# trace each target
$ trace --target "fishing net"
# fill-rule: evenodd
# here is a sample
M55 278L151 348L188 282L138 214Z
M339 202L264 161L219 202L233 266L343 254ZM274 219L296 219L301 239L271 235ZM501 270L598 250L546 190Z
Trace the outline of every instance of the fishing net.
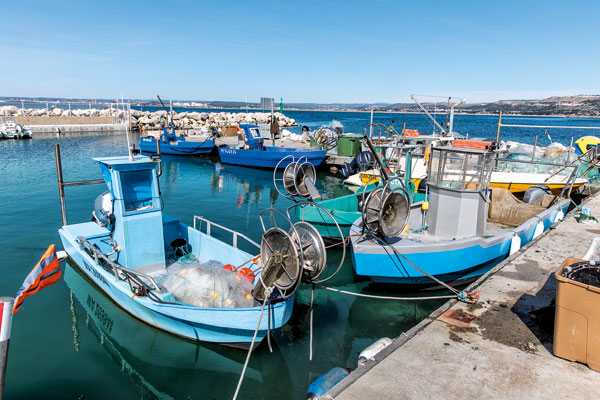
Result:
M251 292L253 285L243 277L233 272L223 269L223 264L215 260L202 263L192 255L188 255L181 258L169 266L165 277L161 284L165 289L171 292L178 301L199 307L208 308L240 308L251 307L255 305Z
M540 198L530 203L525 203L515 197L509 190L501 188L493 188L488 213L488 221L515 227L520 225L529 219L544 211L554 199L554 196L545 194Z

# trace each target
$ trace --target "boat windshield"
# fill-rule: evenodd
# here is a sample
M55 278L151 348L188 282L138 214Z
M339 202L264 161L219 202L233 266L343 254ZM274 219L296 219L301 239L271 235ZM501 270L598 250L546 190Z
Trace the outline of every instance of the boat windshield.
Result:
M437 186L450 188L458 190L476 191L480 191L488 187L492 163L491 153L483 151L467 150L459 149L443 148L433 148L430 166L429 182Z
M120 176L123 198L126 211L133 211L153 208L153 177L152 170L135 170L133 171L121 171Z

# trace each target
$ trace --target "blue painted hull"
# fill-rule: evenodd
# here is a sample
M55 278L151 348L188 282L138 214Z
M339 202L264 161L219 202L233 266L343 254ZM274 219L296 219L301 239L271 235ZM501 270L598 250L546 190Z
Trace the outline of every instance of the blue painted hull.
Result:
M319 166L324 160L326 155L324 150L317 150L274 147L264 147L263 150L255 150L237 149L225 147L219 148L219 155L222 163L251 167L268 168L275 168L282 159L291 155L297 160L301 157L306 157L306 160L315 166ZM281 169L285 167L292 161L291 157L280 164Z
M411 263L430 275L445 282L461 281L475 278L484 274L509 255L513 237L518 236L521 240L521 247L527 244L555 222L559 211L566 212L570 201L566 200L524 223L520 226L493 237L479 237L448 241L425 242L417 238L401 238L387 239L403 256L396 255L392 249L372 239L363 240L357 236L352 238L352 249L353 265L357 275L370 277L375 282L395 283L413 285L434 284L432 279L412 266ZM356 220L349 233L358 235L361 233L360 220Z
M151 326L190 340L212 342L235 347L248 348L258 322L261 306L244 308L203 308L177 302L171 293L156 293L163 301L175 303L171 304L158 303L146 297L134 296L128 283L115 277L112 272L107 271L95 262L91 256L81 249L75 238L76 226L71 225L61 228L59 232L64 248L75 265L99 288L114 302L134 317ZM252 256L191 228L187 228L191 245L202 243L209 251L215 252L214 259L218 259L226 253L234 263L242 259L248 259ZM271 306L271 329L277 329L286 323L290 318L293 308L294 296ZM268 326L267 313L265 309L256 341L257 345L267 333ZM255 279L255 284L259 283L259 279ZM87 224L77 224L83 227ZM231 247L226 250L223 246Z
M204 142L189 142L179 137L178 140L167 143L159 139L161 154L170 155L188 156L201 155L208 155L215 148L215 144L213 140L208 140ZM156 141L155 137L145 136L140 138L140 143L139 145L142 152L149 153L156 153Z

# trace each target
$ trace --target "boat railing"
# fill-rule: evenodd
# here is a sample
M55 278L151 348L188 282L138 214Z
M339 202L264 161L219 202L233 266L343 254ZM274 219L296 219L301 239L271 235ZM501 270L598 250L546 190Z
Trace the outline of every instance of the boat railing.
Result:
M63 178L61 155L60 150L60 145L55 143L55 157L59 195L61 210L62 222L63 226L68 225L66 207L64 187L87 185L94 184L101 184L106 183L104 179L87 180L79 181L75 181L65 182Z
M232 234L232 243L233 247L238 248L238 237L243 239L250 244L260 250L260 245L245 235L232 229L226 227L211 221L201 216L194 216L193 224L193 228L199 231L202 231L202 226L204 221L206 224L206 235L212 236L211 232L213 226L222 230L228 232Z
M104 253L97 246L81 236L77 238L78 243L84 248L88 250L94 258L95 264L102 265L100 261L109 266L110 270L117 279L122 280L127 280L130 284L133 283L140 287L143 286L150 290L161 291L160 287L152 277L144 273L127 268L122 266L110 258Z

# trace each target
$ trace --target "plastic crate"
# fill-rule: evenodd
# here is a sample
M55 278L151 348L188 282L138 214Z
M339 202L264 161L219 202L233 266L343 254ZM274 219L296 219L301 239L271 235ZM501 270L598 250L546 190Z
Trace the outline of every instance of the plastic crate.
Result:
M568 266L585 260L571 258L567 258L555 275L557 282L553 353L557 356L569 360L587 364L592 370L600 371L600 288L581 283L562 276L563 270Z
M346 135L344 136L340 136L337 143L337 154L340 156L353 157L361 151L361 142L363 138L362 136L352 135Z

